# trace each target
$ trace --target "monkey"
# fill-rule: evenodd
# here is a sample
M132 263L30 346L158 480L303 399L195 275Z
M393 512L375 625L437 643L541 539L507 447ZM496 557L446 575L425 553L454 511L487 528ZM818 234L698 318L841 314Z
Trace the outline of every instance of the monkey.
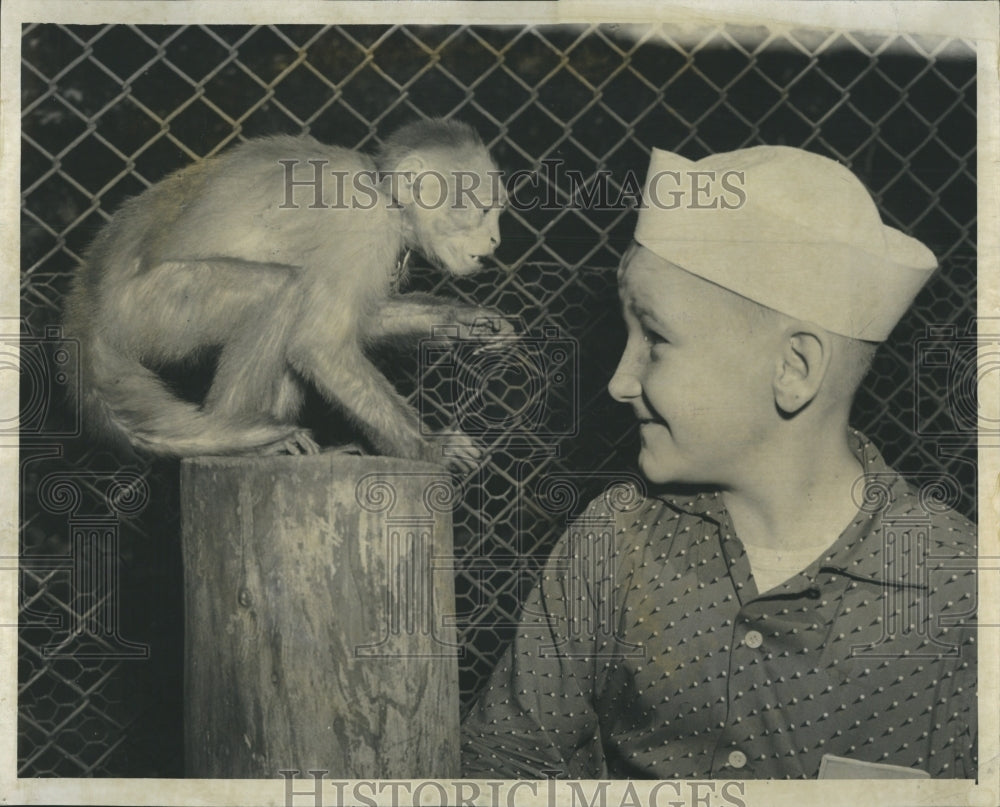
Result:
M98 233L79 266L64 309L63 334L80 343L80 405L89 428L152 455L177 458L213 454L314 454L321 450L310 432L297 423L306 385L312 385L330 406L341 409L378 453L470 469L482 460L481 448L461 431L446 431L449 457L443 459L441 446L421 434L419 417L365 354L375 344L429 334L433 326L449 326L467 338L485 320L504 336L514 330L495 311L427 294L399 294L411 249L441 270L459 276L480 270L500 244L499 218L506 201L495 162L473 127L450 119L413 121L389 135L374 154L322 143L309 135L258 137L175 172L125 202ZM178 397L163 378L163 368L211 352L218 356L210 387L200 405Z

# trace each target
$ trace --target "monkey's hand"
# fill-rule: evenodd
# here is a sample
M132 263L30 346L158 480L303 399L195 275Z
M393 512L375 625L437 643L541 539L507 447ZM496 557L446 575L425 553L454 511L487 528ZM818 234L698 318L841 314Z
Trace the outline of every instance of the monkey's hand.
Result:
M477 469L486 460L486 455L482 448L473 438L458 430L444 429L436 433L429 444L429 455L426 459L439 464L444 464L450 469L459 473L469 473Z
M456 306L453 312L454 324L458 326L458 338L488 341L499 339L508 339L516 333L514 326L498 311L483 307Z
M258 453L263 456L286 454L293 455L311 455L320 453L321 449L307 429L297 429L288 437L262 447Z

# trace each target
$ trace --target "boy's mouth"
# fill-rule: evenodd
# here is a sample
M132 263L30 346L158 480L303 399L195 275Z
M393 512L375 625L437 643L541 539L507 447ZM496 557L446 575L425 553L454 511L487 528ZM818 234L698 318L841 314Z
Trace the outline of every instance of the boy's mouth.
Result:
M647 417L638 417L637 422L640 432L645 431L644 427L651 426L667 429L670 429L664 420L654 417Z
M654 419L645 418L638 421L638 427L640 434L646 433L649 430L645 427L651 427L655 426L659 427L665 425Z

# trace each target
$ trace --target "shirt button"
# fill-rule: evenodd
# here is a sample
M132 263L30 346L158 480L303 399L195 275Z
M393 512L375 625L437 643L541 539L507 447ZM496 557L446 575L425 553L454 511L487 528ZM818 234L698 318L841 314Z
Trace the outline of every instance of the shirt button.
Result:
M759 648L763 642L763 637L761 633L755 630L752 630L747 632L744 639L746 646L753 649Z
M747 757L742 751L734 750L729 755L728 762L731 767L738 768L743 768L747 763Z

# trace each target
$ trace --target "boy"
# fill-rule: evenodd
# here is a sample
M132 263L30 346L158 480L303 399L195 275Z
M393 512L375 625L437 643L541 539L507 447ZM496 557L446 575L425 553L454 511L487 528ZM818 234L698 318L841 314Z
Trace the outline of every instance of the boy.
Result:
M883 224L874 203L854 175L831 160L790 147L758 147L692 161L654 149L633 245L623 260L618 279L629 340L608 389L615 398L632 406L640 423L640 468L652 483L674 486L625 506L600 497L562 539L525 607L515 639L463 726L463 774L467 777L671 778L974 777L975 773L974 528L965 519L916 490L886 466L875 446L847 425L851 402L878 342L884 340L937 264L924 245Z

